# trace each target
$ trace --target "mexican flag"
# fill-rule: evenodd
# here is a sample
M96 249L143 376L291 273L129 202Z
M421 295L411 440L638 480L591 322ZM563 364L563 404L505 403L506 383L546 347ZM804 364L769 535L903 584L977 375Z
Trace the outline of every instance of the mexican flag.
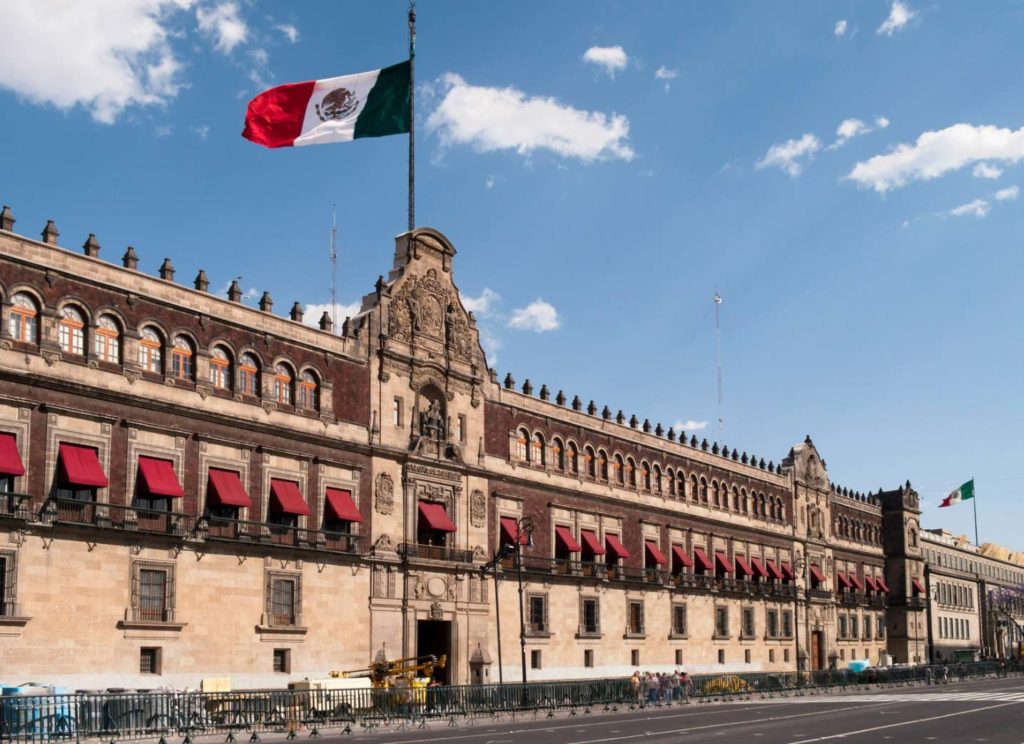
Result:
M348 141L359 138L408 133L410 129L410 94L411 68L409 60L387 68L351 75L320 80L286 84L262 92L249 102L242 136L253 142L271 148L311 145Z
M940 503L939 507L946 507L954 505L966 500L974 498L974 487L973 478L952 492Z

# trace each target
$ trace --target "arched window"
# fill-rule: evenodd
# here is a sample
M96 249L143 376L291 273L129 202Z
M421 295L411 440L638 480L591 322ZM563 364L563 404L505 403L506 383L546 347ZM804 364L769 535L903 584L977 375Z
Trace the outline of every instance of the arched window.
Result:
M631 488L637 488L637 476L635 463L632 458L627 458L625 465L628 484Z
M552 441L551 447L552 461L553 466L560 471L565 471L565 448L561 439L556 437Z
M99 317L95 334L94 345L95 354L99 361L115 364L120 363L120 332L119 327L112 317L107 314Z
M646 462L641 462L640 469L640 484L642 489L646 491L652 491L652 483L650 467Z
M250 354L243 354L240 359L238 370L238 392L242 394L255 397L259 396L260 387L259 384L259 364L255 357Z
M615 480L620 485L625 485L625 469L623 459L620 455L616 454L613 461L613 469L615 473Z
M654 479L653 488L654 492L660 495L663 491L663 483L661 467L655 463L654 470Z
M304 370L301 375L298 390L298 406L301 410L310 411L316 411L319 407L319 381L315 374L309 370Z
M741 507L740 502L740 497L739 490L736 486L732 486L732 509L737 512L739 512Z
M740 495L741 501L741 507L743 514L749 514L749 501L748 494L745 488L743 488Z
M194 381L194 354L192 344L186 337L180 335L175 337L173 343L171 351L171 368L173 377L179 380L186 381Z
M75 306L67 305L61 309L61 316L58 326L59 345L63 353L82 356L85 352L85 324L83 315Z
M215 388L229 391L233 377L231 373L231 359L226 349L222 346L213 346L210 356L210 384Z
M667 480L669 496L676 496L677 492L675 474L672 468L667 468L665 475Z
M766 497L764 493L760 493L758 496L758 512L761 517L766 518L767 516L767 512Z
M569 442L567 446L567 454L566 461L568 472L574 475L577 475L579 471L579 454L577 446L575 443Z
M584 450L585 472L587 476L592 479L596 479L597 469L597 461L594 449L591 446L587 445Z
M292 389L294 378L290 368L286 364L280 363L275 366L274 387L274 399L278 404L291 405L293 400L293 394Z
M163 341L161 336L155 328L148 326L143 328L140 337L138 351L138 365L144 371L158 374L162 373L162 359Z
M539 433L535 433L531 439L531 449L530 458L533 463L538 466L543 466L545 463L545 446L543 436Z
M598 476L600 480L607 481L609 480L608 469L608 459L605 450L602 449L598 451L597 460L597 466Z
M720 487L717 481L712 481L712 503L716 508L721 506Z
M521 429L516 432L515 451L515 456L518 461L524 462L528 462L528 448L529 434L526 429Z
M692 501L697 502L700 497L700 489L698 484L698 480L696 475L690 475L690 496Z
M12 299L12 306L10 311L8 328L9 334L14 340L27 343L38 343L38 308L32 297L26 293L16 293Z

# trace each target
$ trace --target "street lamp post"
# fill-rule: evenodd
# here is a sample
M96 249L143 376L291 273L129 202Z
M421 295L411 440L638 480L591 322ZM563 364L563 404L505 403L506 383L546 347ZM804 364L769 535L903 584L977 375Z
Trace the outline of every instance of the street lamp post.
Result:
M524 541L528 546L532 546L532 535L534 528L532 520L528 517L521 517L517 522L516 539L515 544L519 597L522 683L525 685L527 681L527 675L525 623L525 611L522 556L522 548Z
M497 646L498 666L499 684L503 684L503 674L500 613L499 584L497 568L501 561L514 552L514 546L505 542L500 546L498 551L491 560L480 568L481 577L485 576L487 571L490 570L494 581L494 585L496 616Z
M794 628L796 659L797 679L797 686L801 684L802 661L799 629L800 625L799 608L800 610L799 597L801 589L797 579L804 577L804 572L806 565L806 561L802 553L798 551L795 556L793 564L795 589L794 594Z

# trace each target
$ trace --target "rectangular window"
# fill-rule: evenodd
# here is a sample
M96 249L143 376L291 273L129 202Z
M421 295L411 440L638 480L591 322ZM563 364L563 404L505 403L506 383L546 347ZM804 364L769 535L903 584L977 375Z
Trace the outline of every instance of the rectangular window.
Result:
M672 607L672 634L678 636L687 636L687 606L684 604L674 604Z
M784 663L788 663L790 660L790 653L789 649L784 649L783 653L784 655L783 660L784 658Z
M0 553L0 616L13 616L17 614L15 603L15 588L16 584L15 565L16 561L14 553Z
M277 673L291 673L291 650L286 648L273 649L273 671Z
M839 615L838 622L838 636L841 640L847 638L847 615Z
M859 617L855 614L850 616L850 638L856 640L859 636Z
M160 647L144 647L140 649L140 673L147 674L157 675L161 674L162 650Z
M782 612L782 628L784 637L789 638L793 636L793 616L792 611L787 610Z
M547 600L547 595L528 595L528 615L527 619L528 623L528 630L532 633L548 633L548 627Z
M139 569L139 619L149 621L165 621L167 605L166 599L167 581L168 575L165 570L157 569Z
M580 634L600 634L599 609L598 598L583 598L581 601Z
M531 650L530 657L530 664L532 669L541 669L541 650Z
M631 650L631 666L635 667L639 667L640 663L640 650Z
M746 664L750 664L751 662L751 650L747 648L744 652L744 660Z
M301 582L299 574L285 574L269 573L267 581L267 617L269 626L288 627L301 625Z
M725 664L725 650L721 648L718 652L718 663L721 664Z
M775 650L773 649L769 649L769 663L775 663Z
M584 650L584 668L594 668L594 654L593 650Z
M644 606L642 602L630 601L628 607L628 633L632 635L641 635L645 633L644 618Z
M742 608L742 635L746 638L753 638L755 633L755 629L754 608Z
M466 440L466 416L459 414L456 420L456 440L463 444Z
M727 638L729 635L728 608L719 606L715 608L715 629L714 633L716 638Z
M770 638L778 637L779 628L778 621L778 610L768 610L766 614L766 635Z
M682 666L684 662L683 661L683 649L675 649L675 664L678 666Z
M403 400L399 397L394 397L392 404L392 422L395 427L402 427L403 423Z

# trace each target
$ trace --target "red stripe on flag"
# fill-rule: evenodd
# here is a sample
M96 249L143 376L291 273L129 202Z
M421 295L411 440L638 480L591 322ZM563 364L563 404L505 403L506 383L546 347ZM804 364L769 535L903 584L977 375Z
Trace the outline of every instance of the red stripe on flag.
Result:
M309 81L281 85L263 92L249 102L245 119L245 126L242 136L251 141L269 148L288 147L293 146L294 141L302 132L302 125L309 100L312 95L316 81Z

